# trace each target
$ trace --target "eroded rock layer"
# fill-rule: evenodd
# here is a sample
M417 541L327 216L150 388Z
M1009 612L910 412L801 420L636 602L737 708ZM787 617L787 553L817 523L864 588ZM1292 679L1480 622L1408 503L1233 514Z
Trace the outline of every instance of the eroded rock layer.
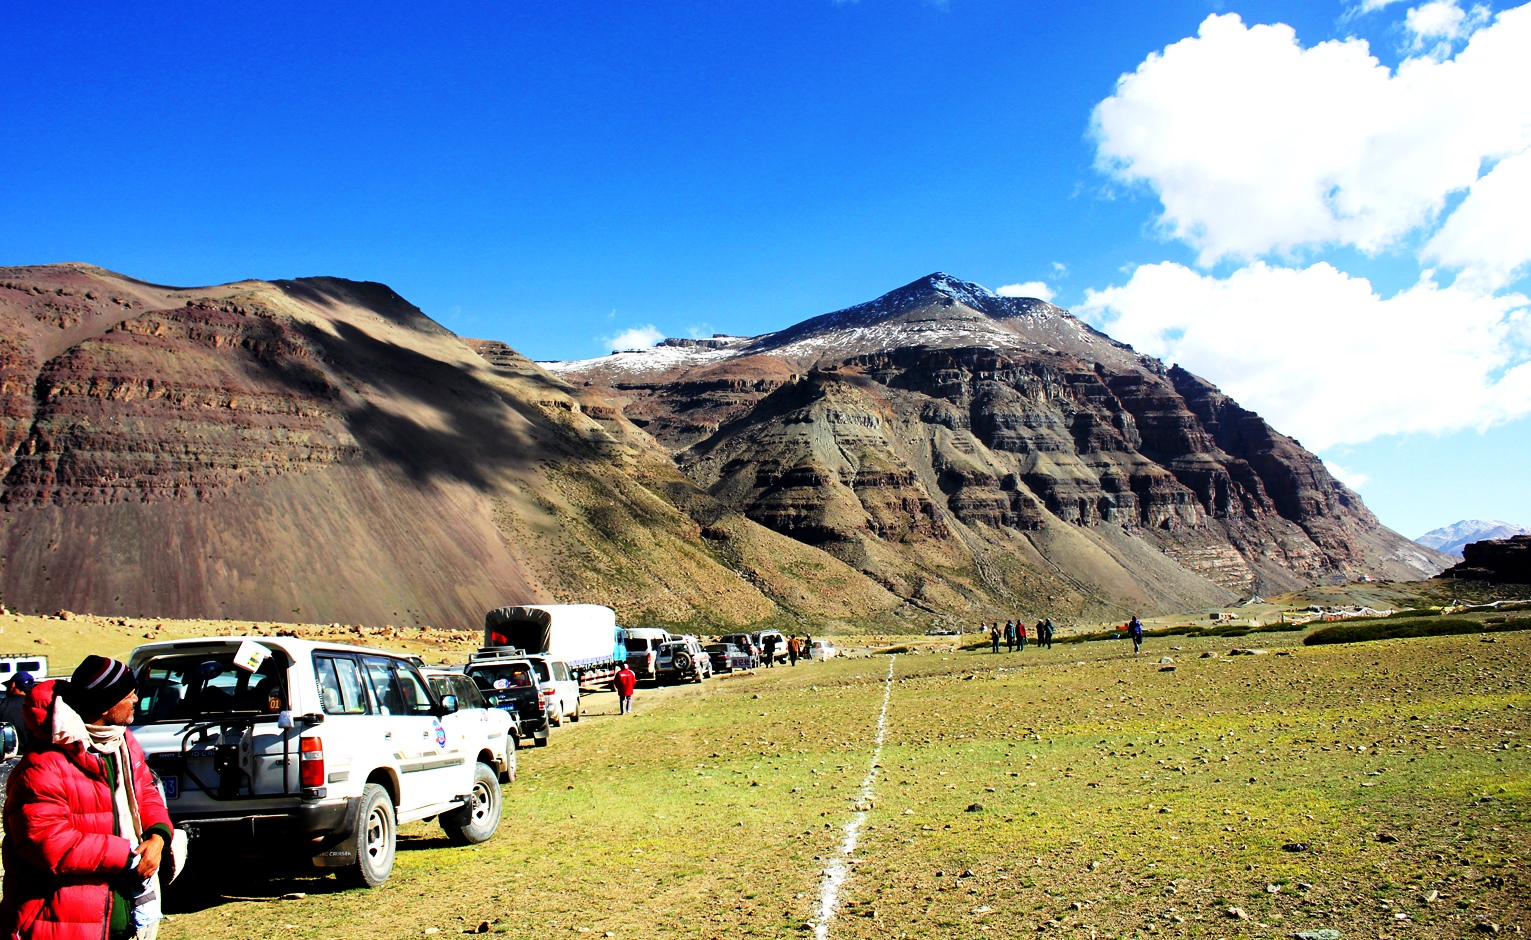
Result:
M877 300L758 338L721 337L704 347L667 346L549 367L560 376L601 391L671 449L683 470L716 497L766 527L836 555L907 597L916 585L966 569L975 587L1002 596L1025 596L1028 577L1055 598L1071 589L1122 604L1213 603L1232 597L1360 576L1409 579L1436 574L1447 560L1387 529L1312 455L1200 378L1132 351L1042 301L1002 297L944 275L932 275Z

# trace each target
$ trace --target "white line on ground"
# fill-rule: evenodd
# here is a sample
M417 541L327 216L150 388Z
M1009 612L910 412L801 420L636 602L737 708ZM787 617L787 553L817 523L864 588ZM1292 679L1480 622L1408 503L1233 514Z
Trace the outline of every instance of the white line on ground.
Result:
M833 857L824 869L819 909L815 930L815 940L827 940L829 925L837 910L840 892L849 874L848 862L857 845L860 831L867 818L869 803L874 793L874 786L880 767L880 759L887 727L886 721L896 655L890 656L883 701L878 719L875 745L870 766L856 801L857 813L843 828L845 835L839 855Z

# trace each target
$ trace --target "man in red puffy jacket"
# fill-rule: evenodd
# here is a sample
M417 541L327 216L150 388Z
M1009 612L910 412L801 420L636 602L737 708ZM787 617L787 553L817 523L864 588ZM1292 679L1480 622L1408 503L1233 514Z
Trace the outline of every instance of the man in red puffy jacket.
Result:
M45 940L94 940L153 935L158 924L134 925L133 899L153 897L144 888L157 872L172 834L168 813L147 766L142 749L127 730L137 699L134 677L121 662L90 655L68 680L38 682L28 693L26 716L35 743L11 774L4 809L3 896L0 900L0 937Z
M613 680L613 685L619 696L619 714L632 714L632 702L637 683L637 676L625 661Z

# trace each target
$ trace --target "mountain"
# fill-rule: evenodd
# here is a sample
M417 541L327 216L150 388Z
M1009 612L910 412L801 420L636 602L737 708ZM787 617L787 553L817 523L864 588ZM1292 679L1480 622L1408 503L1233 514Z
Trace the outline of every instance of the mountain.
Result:
M322 622L418 624L475 628L490 606L559 600L609 603L629 622L724 628L765 621L891 615L902 602L838 561L733 514L678 471L667 453L644 434L500 343L464 342L383 285L323 277L182 289L150 284L84 264L0 268L0 601L30 611Z
M1502 540L1521 534L1531 534L1531 528L1494 520L1462 520L1447 526L1434 529L1415 539L1418 543L1446 554L1461 557L1466 544L1477 541Z
M711 496L761 525L837 557L902 598L935 610L1028 608L1103 610L1184 608L1348 578L1413 579L1436 574L1451 560L1386 528L1313 455L1195 375L1139 354L1041 299L1000 297L980 286L938 272L863 304L762 336L667 340L658 346L584 361L545 364L550 372L600 397L669 450L679 467Z

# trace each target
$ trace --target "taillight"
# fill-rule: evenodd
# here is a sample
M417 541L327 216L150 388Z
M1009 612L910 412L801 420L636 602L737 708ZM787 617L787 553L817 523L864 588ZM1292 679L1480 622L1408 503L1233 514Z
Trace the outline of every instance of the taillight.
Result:
M323 787L326 782L326 775L322 740L317 737L305 737L300 739L300 787Z

